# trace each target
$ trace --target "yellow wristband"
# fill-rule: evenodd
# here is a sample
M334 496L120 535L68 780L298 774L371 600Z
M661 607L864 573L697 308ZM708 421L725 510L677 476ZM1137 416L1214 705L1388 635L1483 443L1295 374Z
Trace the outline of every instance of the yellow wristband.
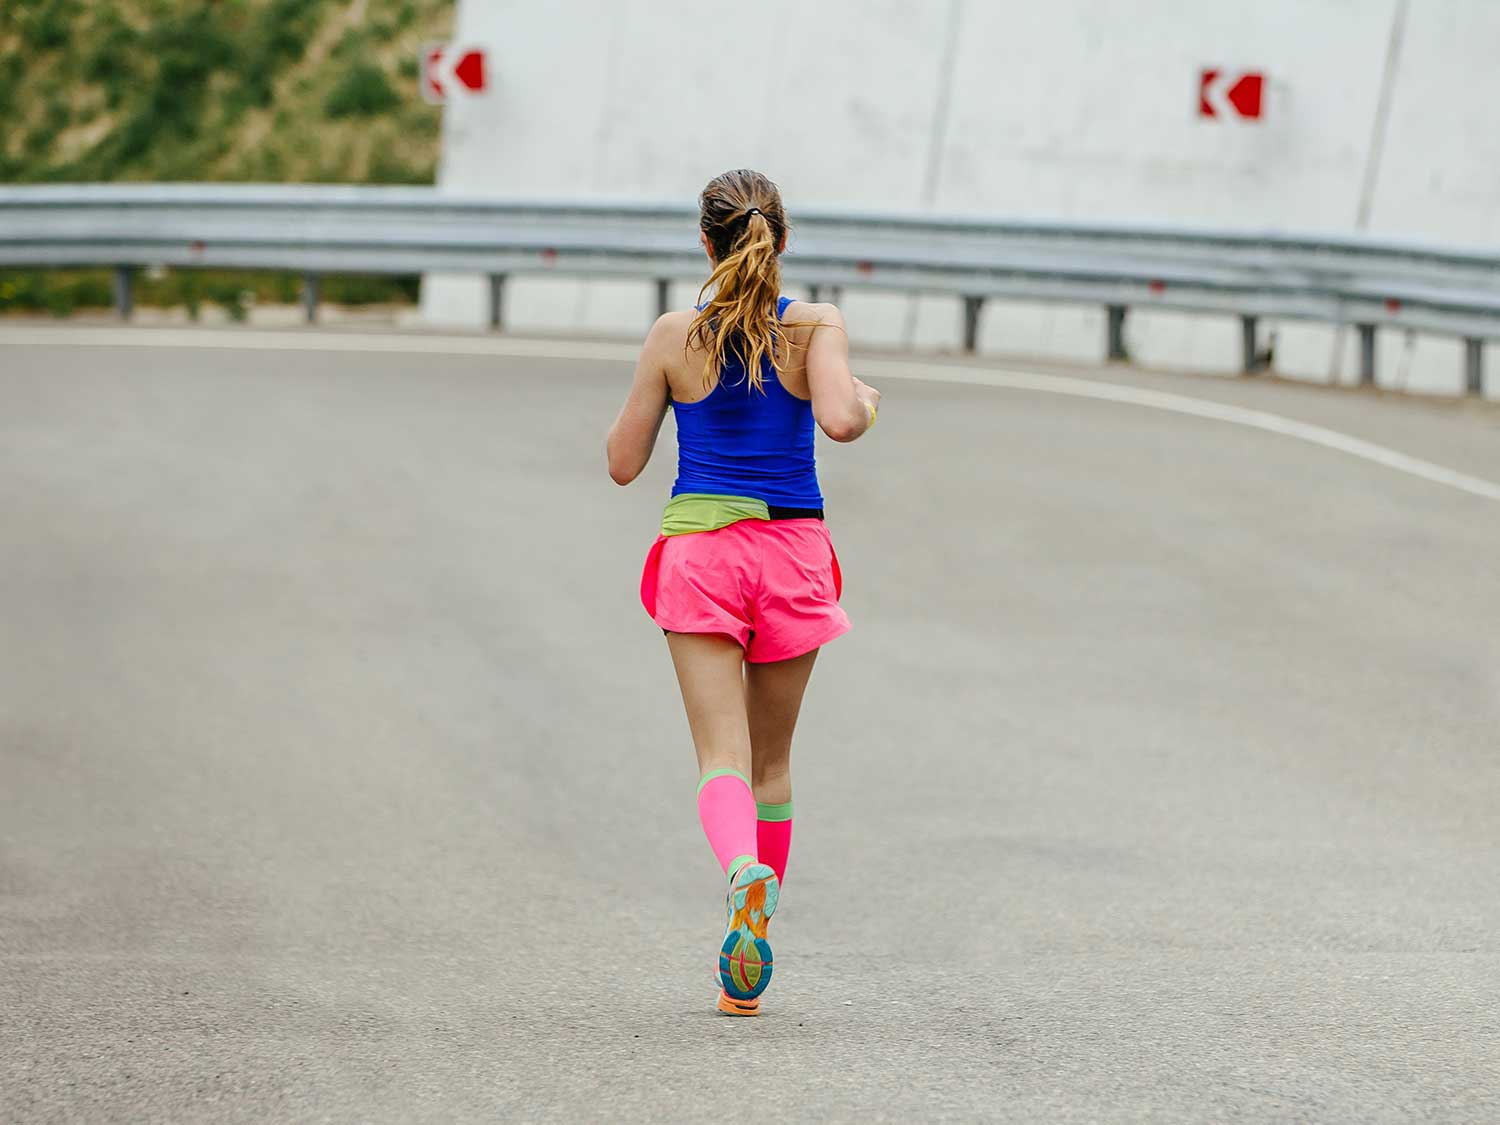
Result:
M877 408L871 403L865 400L864 404L869 412L869 427L873 427L877 420Z

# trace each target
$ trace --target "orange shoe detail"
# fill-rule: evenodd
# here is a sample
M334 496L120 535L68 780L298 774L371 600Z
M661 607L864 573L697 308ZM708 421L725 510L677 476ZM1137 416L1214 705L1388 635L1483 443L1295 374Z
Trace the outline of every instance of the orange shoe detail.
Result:
M724 1014L735 1016L754 1016L759 1014L759 999L743 1001L733 999L725 992L721 990L717 1005L719 1011Z
M745 887L745 905L732 913L730 924L731 928L745 926L755 937L765 938L767 934L768 920L765 908L766 894L766 883L764 879L758 879Z

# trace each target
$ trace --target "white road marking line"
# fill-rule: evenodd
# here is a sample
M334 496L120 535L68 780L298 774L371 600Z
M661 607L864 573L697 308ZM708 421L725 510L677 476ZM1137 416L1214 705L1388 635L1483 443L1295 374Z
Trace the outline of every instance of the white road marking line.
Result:
M914 364L861 360L859 366L873 374L878 365L881 378L907 378L1029 390L1128 404L1226 422L1292 438L1342 452L1406 474L1492 500L1500 501L1500 484L1458 472L1335 430L1271 413L1170 393L1067 376L1009 370L985 371L950 365Z
M432 334L422 333L286 331L247 329L128 328L25 326L0 328L0 342L33 346L166 347L247 350L355 352L519 357L634 362L640 353L637 346L604 341L599 342Z
M183 328L85 328L25 325L0 327L0 345L123 347L182 347L240 350L280 350L462 355L635 363L639 348L620 343L418 333L234 330ZM1335 430L1271 413L1176 394L1074 377L1009 369L888 360L860 357L858 367L882 379L908 379L1025 390L1119 403L1229 423L1300 440L1359 458L1398 472L1484 498L1500 502L1500 484L1462 473Z

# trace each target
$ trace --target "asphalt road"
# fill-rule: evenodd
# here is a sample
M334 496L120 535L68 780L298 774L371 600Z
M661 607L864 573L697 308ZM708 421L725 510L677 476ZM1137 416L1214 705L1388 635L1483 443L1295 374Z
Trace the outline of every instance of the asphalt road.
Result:
M819 660L794 757L798 818L789 875L773 931L778 968L758 1021L716 1017L708 968L721 926L720 876L695 822L693 758L664 645L635 599L639 567L672 476L670 423L645 479L621 491L605 475L600 443L630 374L616 361L189 348L37 346L0 336L0 1119L7 1121L551 1120L1488 1121L1500 1120L1500 504L1278 435L1111 402L934 382L888 383L879 428L853 447L819 446L853 630ZM1152 385L1365 427L1392 447L1500 480L1497 411L1153 376Z

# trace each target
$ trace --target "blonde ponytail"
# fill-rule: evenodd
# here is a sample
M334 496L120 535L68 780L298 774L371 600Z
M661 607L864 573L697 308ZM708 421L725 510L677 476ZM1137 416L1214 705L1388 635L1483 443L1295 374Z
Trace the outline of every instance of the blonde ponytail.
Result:
M704 386L707 391L732 355L743 362L752 389L763 392L762 362L767 359L778 376L783 372L786 358L783 335L776 330L776 310L781 281L779 255L787 232L778 189L760 173L742 170L726 173L710 182L700 197L701 226L714 252L716 266L700 292L700 310L689 330L687 343L705 351Z

